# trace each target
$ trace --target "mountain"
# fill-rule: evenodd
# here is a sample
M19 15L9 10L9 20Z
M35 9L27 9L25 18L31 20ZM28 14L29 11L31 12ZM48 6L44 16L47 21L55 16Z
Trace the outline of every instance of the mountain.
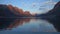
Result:
M60 0L54 7L54 8L45 14L41 14L41 15L44 19L44 17L47 19L55 19L53 20L59 19L60 15Z
M32 13L31 15L29 11L25 11L24 14L24 16L28 16L31 17L32 15Z
M0 4L0 17L7 17L5 18L10 17L26 17L31 16L30 12L26 11L25 13L22 9L20 9L11 5L6 5Z
M60 32L60 0L54 7L54 8L45 14L42 14L38 17L42 17L40 18L47 20L53 24L56 29Z
M5 18L6 17L18 17L18 16L13 9L13 6L9 5L10 6L4 5L0 5L0 16Z

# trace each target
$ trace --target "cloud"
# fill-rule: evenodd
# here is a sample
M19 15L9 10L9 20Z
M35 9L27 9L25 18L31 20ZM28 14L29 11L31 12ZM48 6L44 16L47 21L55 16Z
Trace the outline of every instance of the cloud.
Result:
M32 7L35 7L37 3L32 3Z
M50 7L54 5L58 2L51 1L53 0L50 0L40 3L40 7L39 10L41 10L45 12L49 11L49 9L50 11L52 7Z
M27 6L27 3L26 5L23 1L22 4L23 6Z
M58 2L51 1L53 0L49 0L47 1L42 3L42 5L54 5Z
M55 5L57 3L53 1L48 1L43 4L46 4Z
M36 7L40 4L37 2L33 2L31 6L34 7Z

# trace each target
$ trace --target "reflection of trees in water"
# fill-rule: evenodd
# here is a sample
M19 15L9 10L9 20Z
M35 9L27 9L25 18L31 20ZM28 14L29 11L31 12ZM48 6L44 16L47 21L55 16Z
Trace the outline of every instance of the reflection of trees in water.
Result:
M18 25L22 25L24 23L28 23L29 22L31 18L0 18L0 30L11 29L18 26Z

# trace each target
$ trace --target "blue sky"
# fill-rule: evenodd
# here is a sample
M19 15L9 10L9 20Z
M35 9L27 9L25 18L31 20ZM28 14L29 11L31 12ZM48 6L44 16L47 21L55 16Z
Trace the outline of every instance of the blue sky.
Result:
M8 4L6 5L10 4L19 8L23 9L25 12L27 10L31 12L29 13L44 13L49 11L47 10L51 10L53 7L59 0L0 0L0 4Z

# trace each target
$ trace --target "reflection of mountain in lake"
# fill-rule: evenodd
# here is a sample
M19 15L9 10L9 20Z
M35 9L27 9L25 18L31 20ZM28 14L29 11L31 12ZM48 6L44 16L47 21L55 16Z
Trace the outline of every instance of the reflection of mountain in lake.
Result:
M3 30L3 32L8 30L8 31L12 32L10 31L19 31L20 32L24 31L25 33L25 31L36 32L56 32L56 30L53 25L48 22L49 21L38 19L26 18L15 18L17 19L13 18L8 18L10 20L6 20L8 19L6 18L5 22L4 20L0 21L1 23L0 22L1 26L0 24L0 30ZM3 21L4 21L4 22L3 23Z
M28 23L30 20L30 18L23 18L21 19L22 18L14 20L14 23L9 25L8 29L9 28L11 28L16 27L23 24L24 23Z
M12 18L14 19L8 18L0 18L0 29L6 29L11 23L12 22L16 19Z
M6 28L10 29L14 27L18 27L16 26L21 25L24 23L26 23L30 21L30 18L18 18L20 19L14 18L0 18L0 29L8 29Z

